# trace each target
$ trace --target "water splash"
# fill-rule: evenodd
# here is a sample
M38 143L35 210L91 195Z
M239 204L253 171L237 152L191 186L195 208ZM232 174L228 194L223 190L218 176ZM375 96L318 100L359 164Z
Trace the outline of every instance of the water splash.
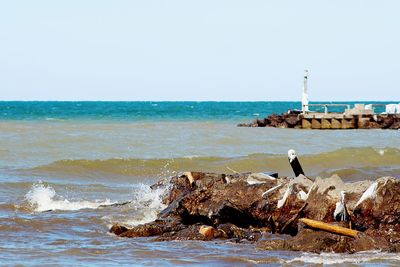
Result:
M130 203L135 213L135 217L126 219L123 224L130 226L134 226L147 223L155 220L159 212L167 207L162 201L163 197L169 190L169 186L163 186L158 188L152 189L148 185L142 184L138 184L134 186L132 202Z
M29 192L25 196L25 198L29 204L32 209L37 212L49 211L50 210L70 210L91 209L95 209L102 205L110 205L114 203L107 199L103 201L88 201L84 200L80 201L69 201L69 200L57 195L55 190L51 186L43 184L40 180L38 183L33 184Z

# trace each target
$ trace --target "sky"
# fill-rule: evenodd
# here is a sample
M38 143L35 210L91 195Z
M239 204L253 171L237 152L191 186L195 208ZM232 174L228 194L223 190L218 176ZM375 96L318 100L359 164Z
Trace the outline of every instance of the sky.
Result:
M206 101L210 100L223 101L301 101L304 68L309 70L309 99L317 101L338 101L359 100L400 101L400 1L336 0L271 1L263 0L242 1L232 0L157 0L128 1L120 0L55 0L43 1L0 0L0 100L65 100L182 101L187 100Z

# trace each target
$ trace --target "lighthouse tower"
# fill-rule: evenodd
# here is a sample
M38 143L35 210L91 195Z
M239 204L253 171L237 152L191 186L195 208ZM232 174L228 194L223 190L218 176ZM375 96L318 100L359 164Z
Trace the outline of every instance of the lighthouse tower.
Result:
M307 86L308 78L308 70L305 70L304 75L303 93L302 94L302 112L303 114L308 112L309 111L308 104L309 104L308 97L308 90Z

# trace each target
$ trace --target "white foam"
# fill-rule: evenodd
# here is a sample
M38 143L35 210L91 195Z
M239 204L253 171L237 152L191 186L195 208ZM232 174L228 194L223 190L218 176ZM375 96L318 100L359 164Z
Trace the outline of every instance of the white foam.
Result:
M84 200L80 201L69 201L69 200L57 195L55 191L51 186L45 185L40 181L32 186L29 192L25 196L25 198L33 209L37 212L41 212L51 210L70 210L91 209L95 209L102 205L110 205L114 203L107 199L103 201L88 201Z
M183 156L183 158L189 159L193 160L192 159L200 157L197 155L186 155L188 156Z
M377 251L368 251L364 252L360 252L352 254L332 253L323 253L319 254L305 253L301 256L288 261L286 263L298 262L302 262L312 264L332 264L355 263L360 263L372 261L383 260L387 260L400 261L400 255L395 253L385 253Z
M122 223L129 226L134 226L147 223L155 220L159 212L167 207L162 201L163 195L170 189L167 187L163 187L152 189L147 185L142 184L135 185L133 195L134 195L132 200L131 205L135 211L135 218L129 218Z

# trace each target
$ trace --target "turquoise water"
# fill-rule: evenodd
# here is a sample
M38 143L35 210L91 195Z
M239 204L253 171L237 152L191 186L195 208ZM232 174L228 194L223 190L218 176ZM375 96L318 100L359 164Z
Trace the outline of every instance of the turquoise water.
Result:
M289 109L301 109L301 102L39 102L4 101L0 103L0 120L70 120L74 119L79 120L126 120L130 121L151 120L217 120L242 122L250 120L256 116L264 117L273 113L280 113L285 112ZM331 111L343 111L343 108L332 108ZM383 107L378 107L376 111L383 112ZM360 102L345 102L353 104ZM329 102L332 103L345 103L343 102ZM321 102L311 102L314 103L323 103ZM370 103L379 103L377 102L367 102ZM378 102L382 104L387 102Z

